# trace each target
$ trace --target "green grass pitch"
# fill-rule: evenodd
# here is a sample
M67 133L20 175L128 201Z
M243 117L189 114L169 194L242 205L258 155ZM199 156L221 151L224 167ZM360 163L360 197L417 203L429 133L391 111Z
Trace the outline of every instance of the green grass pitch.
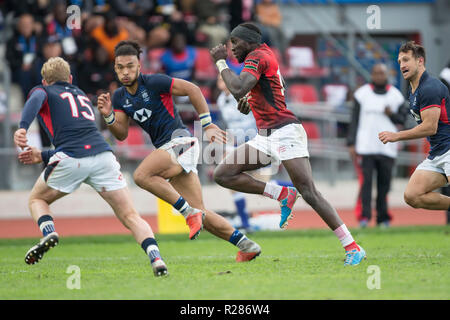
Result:
M368 257L360 266L343 267L344 252L334 234L327 230L313 230L266 232L255 233L250 236L262 246L262 255L249 263L234 263L237 248L204 232L194 241L189 241L186 235L157 235L162 255L168 266L170 275L164 278L154 278L147 256L131 236L62 237L58 246L48 252L38 264L30 266L24 263L24 254L38 239L0 240L0 299L197 299L201 300L220 299L247 299L251 300L274 299L450 299L450 228L445 226L352 230L355 238L366 250ZM70 264L80 267L80 289L68 289L66 283L71 274L66 272ZM368 278L375 275L368 267L372 265L379 267L379 288L368 289ZM369 283L376 284L372 277Z

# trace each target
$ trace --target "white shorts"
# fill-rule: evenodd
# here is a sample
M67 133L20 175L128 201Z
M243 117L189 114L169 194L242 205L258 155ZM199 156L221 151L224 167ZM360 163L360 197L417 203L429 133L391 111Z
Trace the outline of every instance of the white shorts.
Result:
M446 176L446 177L450 176L450 150L448 151L442 155L434 157L435 158L431 160L427 158L417 166L416 170L424 170L437 172L442 174Z
M118 190L127 187L126 182L120 170L120 165L117 161L115 156L111 151L106 151L95 155L81 158L74 158L69 156L62 152L58 152L51 157L46 168L42 173L41 176L49 187L65 193L71 193L78 189L83 182L93 187L97 192Z
M198 174L197 165L200 153L198 139L194 137L179 137L173 139L165 144L158 148L167 151L173 158L176 162L180 164L184 171L188 173L192 171L196 174Z
M247 142L248 145L266 154L274 159L276 163L286 160L303 157L309 157L309 153L307 147L307 135L302 125L301 124L293 123L276 130L269 136L264 136L257 134L255 138Z

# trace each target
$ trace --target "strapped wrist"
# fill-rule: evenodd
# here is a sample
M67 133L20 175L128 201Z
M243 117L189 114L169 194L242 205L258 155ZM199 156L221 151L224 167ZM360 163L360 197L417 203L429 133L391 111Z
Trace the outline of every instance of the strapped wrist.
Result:
M217 69L218 68L220 74L223 70L224 70L229 68L225 60L223 59L221 59L216 62Z
M113 110L108 116L104 116L105 121L107 124L108 125L112 125L115 121L116 120L115 116L115 112Z
M199 114L200 121L202 125L202 128L206 128L208 126L212 123L212 119L210 115L210 112L206 112L206 113Z

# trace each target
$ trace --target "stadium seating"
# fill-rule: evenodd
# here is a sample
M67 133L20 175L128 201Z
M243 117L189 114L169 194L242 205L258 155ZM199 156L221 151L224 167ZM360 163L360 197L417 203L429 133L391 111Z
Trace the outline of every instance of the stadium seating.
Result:
M197 47L197 55L194 68L195 72L195 78L200 81L214 80L217 78L218 72L216 67L213 62L209 52L209 48L203 48Z
M319 140L321 137L320 129L316 123L312 121L302 121L302 125L306 132L308 137L308 140Z
M146 69L141 71L144 73L148 73L152 74L153 73L157 73L161 71L161 63L160 59L165 50L164 48L156 48L148 51L147 58L148 59L147 63L141 64L146 67Z
M315 86L307 84L293 84L288 87L288 97L291 102L310 103L317 103L318 101L318 93L315 87Z
M293 77L295 76L307 78L312 77L323 77L329 74L328 68L323 68L317 65L316 57L312 48L308 47L300 47L294 46L287 49L287 54L289 66L289 75Z
M204 86L200 85L199 87L203 95L208 103L211 103L211 88L208 86Z
M345 102L347 98L348 88L346 85L340 84L328 84L322 87L322 92L323 96L325 99L325 101L334 107L339 107L341 104Z
M308 47L289 47L287 50L287 55L289 59L289 63L290 67L295 68L307 67L311 67L315 66L315 62L314 53L312 49Z
M279 65L281 75L286 79L291 77L292 73L289 67L285 62L282 55L278 49L274 47L271 47L271 49L274 54Z
M144 138L144 133L142 129L138 126L130 125L128 131L128 137L123 141L116 140L117 144L119 147L118 153L124 155L131 160L142 160L150 153L149 150L150 149L146 144Z

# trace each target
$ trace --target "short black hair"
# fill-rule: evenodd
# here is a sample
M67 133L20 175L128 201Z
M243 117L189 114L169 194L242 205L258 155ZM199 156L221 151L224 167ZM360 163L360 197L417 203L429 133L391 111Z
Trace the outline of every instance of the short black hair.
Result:
M247 28L256 32L260 35L262 34L260 29L254 24L253 23L245 22L246 23L241 23L240 26Z
M426 58L425 48L422 46L418 44L417 44L413 41L409 41L405 43L400 47L399 52L407 53L412 50L412 54L416 59L420 57L423 57L425 64Z
M137 56L138 60L140 59L140 55L142 52L142 50L137 42L124 40L118 43L114 49L115 57L122 56L129 56L129 55L133 56L133 55Z

